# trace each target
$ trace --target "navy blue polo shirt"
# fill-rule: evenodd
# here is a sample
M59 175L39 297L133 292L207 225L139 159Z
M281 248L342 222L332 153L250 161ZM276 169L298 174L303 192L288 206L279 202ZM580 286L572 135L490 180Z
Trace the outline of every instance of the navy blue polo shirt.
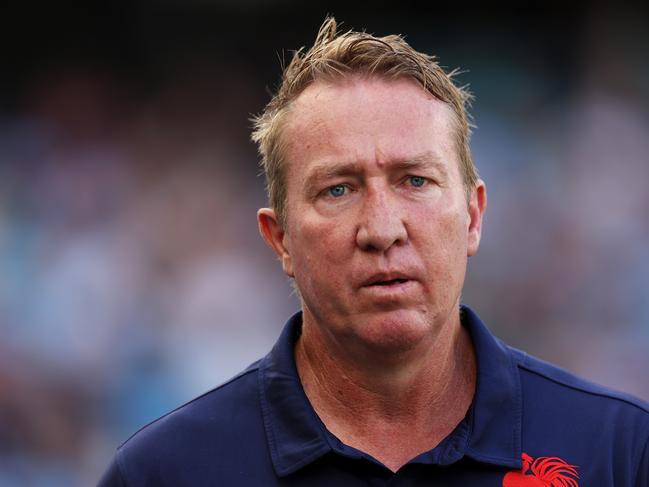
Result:
M301 313L290 318L272 352L230 381L184 405L141 429L118 449L115 458L99 484L104 487L296 486L481 486L534 486L649 486L649 406L635 398L597 386L510 347L493 337L477 315L464 306L461 310L462 323L469 330L476 352L478 370L476 394L465 419L437 447L416 457L394 473L372 457L339 441L322 423L308 401L298 378L293 351L301 330Z

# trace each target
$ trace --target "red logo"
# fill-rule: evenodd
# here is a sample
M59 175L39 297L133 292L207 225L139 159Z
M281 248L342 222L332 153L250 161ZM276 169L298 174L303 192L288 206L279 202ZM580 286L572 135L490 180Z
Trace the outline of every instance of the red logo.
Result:
M570 465L563 460L557 457L541 457L534 459L525 453L522 453L523 468L519 471L513 471L506 474L503 480L503 487L579 487L578 481L577 466Z

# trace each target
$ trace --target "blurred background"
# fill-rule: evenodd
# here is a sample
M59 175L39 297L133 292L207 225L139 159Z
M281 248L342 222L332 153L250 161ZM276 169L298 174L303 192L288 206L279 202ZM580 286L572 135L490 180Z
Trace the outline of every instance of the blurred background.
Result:
M490 191L483 246L470 265L464 301L478 311L494 332L510 343L593 380L649 400L649 189L649 21L646 9L613 7L602 3L569 10L552 1L539 8L452 7L401 1L400 7L354 8L347 3L244 0L140 0L75 4L55 1L48 7L30 2L5 9L2 15L0 90L0 486L94 486L118 444L145 423L216 385L267 352L298 303L271 252L258 237L254 212L266 203L255 147L249 142L250 116L262 109L279 80L281 59L312 40L326 13L333 13L347 27L383 35L402 32L416 49L436 54L444 67L464 69L459 82L469 84L476 98L472 109L477 127L472 144L476 164Z

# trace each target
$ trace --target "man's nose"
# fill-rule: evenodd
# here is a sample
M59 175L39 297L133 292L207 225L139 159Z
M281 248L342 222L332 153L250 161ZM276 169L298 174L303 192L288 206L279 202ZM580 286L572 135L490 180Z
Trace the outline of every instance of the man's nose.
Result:
M371 190L366 196L361 212L356 238L358 247L367 251L386 251L394 245L404 244L408 239L407 230L403 218L403 212L398 203L390 195L388 191L378 190Z

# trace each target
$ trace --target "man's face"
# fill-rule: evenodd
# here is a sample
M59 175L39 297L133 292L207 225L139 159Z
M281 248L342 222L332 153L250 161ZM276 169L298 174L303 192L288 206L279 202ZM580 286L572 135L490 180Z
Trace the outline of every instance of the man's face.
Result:
M285 272L295 280L302 297L305 323L312 322L326 335L347 343L389 349L410 349L428 337L433 339L445 324L458 317L458 306L468 257L477 251L486 196L483 183L479 182L467 204L454 138L452 110L412 81L354 77L347 80L331 83L319 81L309 87L292 103L283 135L287 145L286 159L287 215L285 230L279 226L272 210L260 210L260 227L265 238L280 256Z

